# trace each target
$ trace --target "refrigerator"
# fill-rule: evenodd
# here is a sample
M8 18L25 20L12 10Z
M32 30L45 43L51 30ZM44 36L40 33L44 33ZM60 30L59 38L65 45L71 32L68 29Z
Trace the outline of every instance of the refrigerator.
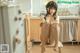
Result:
M24 29L24 15L22 13L21 14L19 9L18 6L7 6L7 5L2 6L0 5L0 53L4 53L6 51L6 53L25 53L25 29ZM16 41L13 40L16 40L16 36L18 36L20 43L17 43ZM17 33L18 30L18 33ZM5 49L5 48L7 48ZM4 49L4 50L3 49ZM3 51L2 51L3 50Z

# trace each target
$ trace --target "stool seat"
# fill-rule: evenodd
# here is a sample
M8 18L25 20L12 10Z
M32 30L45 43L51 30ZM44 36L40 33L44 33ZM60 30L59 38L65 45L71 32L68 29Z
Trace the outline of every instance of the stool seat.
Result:
M61 48L63 47L63 45L59 40L58 45L58 47ZM56 45L54 43L50 45L44 45L47 47L54 47Z

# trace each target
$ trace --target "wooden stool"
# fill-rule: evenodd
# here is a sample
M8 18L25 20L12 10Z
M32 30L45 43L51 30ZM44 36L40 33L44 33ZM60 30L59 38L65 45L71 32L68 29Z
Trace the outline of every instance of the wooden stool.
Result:
M45 45L43 42L43 46L41 43L41 53L44 53L45 51L46 46L47 48L51 47L49 48L54 48L54 45ZM61 53L61 49L63 46L61 42L59 42L58 45L58 53Z

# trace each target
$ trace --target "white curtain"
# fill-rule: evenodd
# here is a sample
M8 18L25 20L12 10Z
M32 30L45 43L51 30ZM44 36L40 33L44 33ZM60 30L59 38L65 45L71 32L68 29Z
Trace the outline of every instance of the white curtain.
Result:
M61 28L60 34L61 38L61 41L65 42L68 41L77 40L75 39L76 37L76 25L77 25L75 20L61 20L62 25Z

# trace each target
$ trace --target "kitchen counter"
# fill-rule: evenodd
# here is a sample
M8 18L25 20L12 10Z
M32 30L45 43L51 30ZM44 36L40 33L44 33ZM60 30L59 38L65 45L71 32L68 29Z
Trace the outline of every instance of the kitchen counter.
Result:
M57 16L61 19L59 20L68 19L73 19L71 20L75 19L80 20L80 16ZM40 19L40 17L36 16L32 18L30 19Z

